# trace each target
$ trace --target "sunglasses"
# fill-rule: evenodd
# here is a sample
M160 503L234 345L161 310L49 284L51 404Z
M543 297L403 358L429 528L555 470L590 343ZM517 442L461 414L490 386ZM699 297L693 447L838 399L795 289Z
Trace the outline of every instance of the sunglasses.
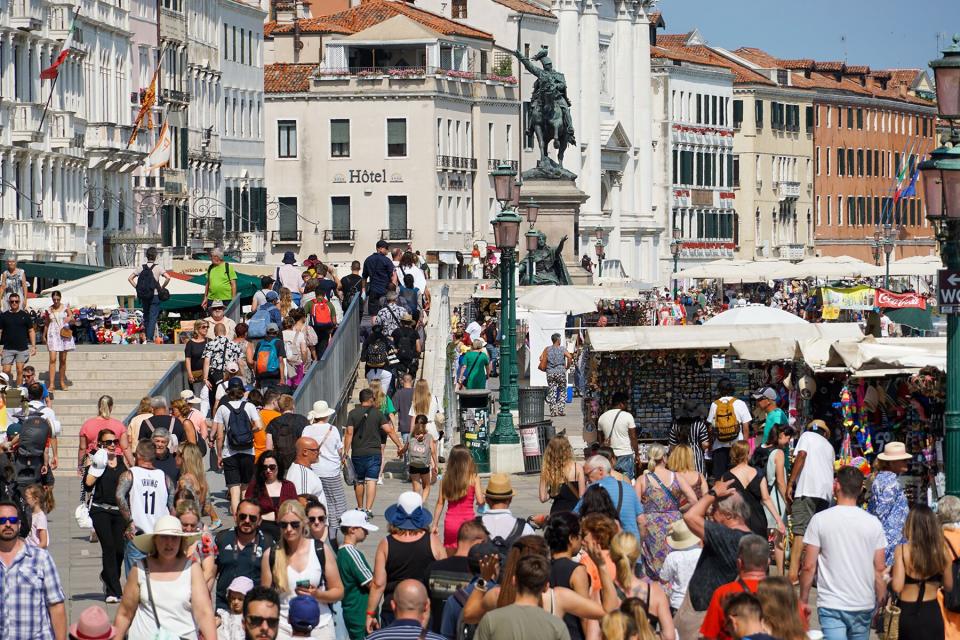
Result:
M314 523L324 523L326 520L326 516L313 516L308 518L309 522Z
M101 448L105 448L113 446L116 446L118 441L117 439L112 439L110 440L103 440L99 443Z
M279 617L272 617L249 615L246 618L249 625L253 627L259 627L266 623L270 628L274 629L278 627L279 623Z
M8 301L10 305L19 305L20 303L20 301L19 300L15 300L11 299Z
M255 514L237 513L237 521L243 521L256 522L259 520L259 516Z
M0 517L0 525L4 525L9 524L14 525L18 524L20 520L18 516L9 516L7 517Z
M301 526L301 521L279 521L278 524L282 530L283 529L289 528L293 529L297 528Z
M266 464L268 465L264 465L265 470L274 472L278 470L278 465L276 464Z

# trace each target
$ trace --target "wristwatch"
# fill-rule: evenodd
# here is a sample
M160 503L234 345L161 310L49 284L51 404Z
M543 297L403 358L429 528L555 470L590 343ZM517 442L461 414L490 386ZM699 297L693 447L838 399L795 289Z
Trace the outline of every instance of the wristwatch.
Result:
M716 489L711 488L710 490L709 488L708 495L709 495L716 499L719 497L715 490Z
M488 584L486 580L482 578L479 578L476 583L475 588L480 591L484 592L488 589Z

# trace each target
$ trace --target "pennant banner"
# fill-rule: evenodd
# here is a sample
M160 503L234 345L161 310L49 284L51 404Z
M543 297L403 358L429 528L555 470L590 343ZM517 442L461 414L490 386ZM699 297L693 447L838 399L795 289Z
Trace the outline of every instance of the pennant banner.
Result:
M926 309L926 301L924 297L917 293L896 293L880 288L876 289L876 306L881 308L894 309L913 308L922 309Z
M841 309L864 310L871 310L875 305L875 295L876 291L873 287L863 286L847 288L827 287L822 287L823 297L823 306Z
M149 170L168 166L171 156L171 152L172 142L169 130L168 123L164 122L162 126L157 144L144 161L145 169Z

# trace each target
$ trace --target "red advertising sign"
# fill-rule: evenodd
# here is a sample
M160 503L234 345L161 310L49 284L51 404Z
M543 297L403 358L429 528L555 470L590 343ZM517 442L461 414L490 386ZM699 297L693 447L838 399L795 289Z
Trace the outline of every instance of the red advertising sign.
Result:
M876 293L876 305L881 308L892 308L896 309L909 308L913 308L926 309L926 300L919 293L909 293L899 294L881 288L877 288Z

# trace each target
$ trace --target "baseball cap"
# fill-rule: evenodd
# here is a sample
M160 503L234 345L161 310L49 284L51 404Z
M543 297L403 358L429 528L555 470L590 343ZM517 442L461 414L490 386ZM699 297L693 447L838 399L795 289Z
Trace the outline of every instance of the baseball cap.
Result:
M775 402L777 399L777 393L773 388L769 387L762 387L752 394L753 398L758 400L764 398Z
M371 532L380 530L378 526L373 525L368 522L365 513L356 509L352 509L341 514L340 521L340 527L359 527Z
M211 301L208 308L210 309L223 308L225 307L224 302L220 300L215 300Z
M279 328L277 324L275 323L269 323L266 330L268 334L271 333L277 333L279 332Z
M261 276L260 283L261 281L261 288L269 288L274 284L274 280L272 276L268 275L263 275L265 276Z
M245 595L254 588L254 584L251 578L244 576L238 576L231 581L227 588L227 592L233 592Z
M271 290L271 291L266 292L265 296L266 300L271 301L277 301L279 298L279 294L275 291Z
M289 607L288 620L291 627L298 630L312 630L319 622L320 613L319 604L315 598L308 596L297 596L289 600Z
M238 377L235 377L230 379L227 385L227 390L232 390L236 389L245 390L245 387L243 379Z

